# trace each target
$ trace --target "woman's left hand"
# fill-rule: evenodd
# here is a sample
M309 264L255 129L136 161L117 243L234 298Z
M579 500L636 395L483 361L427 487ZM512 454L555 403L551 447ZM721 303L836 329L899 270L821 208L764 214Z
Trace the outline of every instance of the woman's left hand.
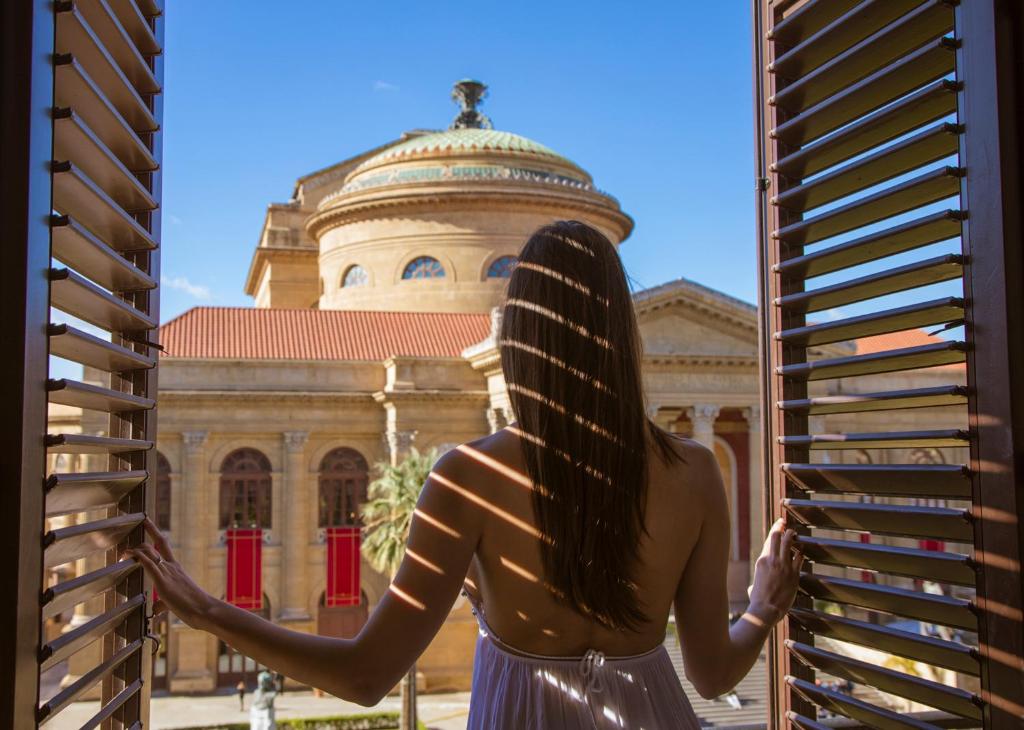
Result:
M138 560L152 580L158 594L158 600L153 608L154 615L169 609L179 618L193 628L204 628L203 622L216 600L197 585L175 559L168 540L147 516L143 524L146 532L152 542L141 544L124 552L124 556Z

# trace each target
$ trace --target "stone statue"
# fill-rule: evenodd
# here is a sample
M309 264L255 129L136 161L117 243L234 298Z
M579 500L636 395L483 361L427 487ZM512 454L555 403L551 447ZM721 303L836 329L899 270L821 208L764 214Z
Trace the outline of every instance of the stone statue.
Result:
M250 730L276 730L274 703L277 693L275 683L271 674L264 670L259 673L257 680L258 687L253 694L250 709Z
M465 79L455 84L452 91L452 99L461 106L461 111L451 124L449 129L463 129L468 128L491 129L493 125L488 117L479 111L477 107L486 96L487 86L479 81L469 79Z

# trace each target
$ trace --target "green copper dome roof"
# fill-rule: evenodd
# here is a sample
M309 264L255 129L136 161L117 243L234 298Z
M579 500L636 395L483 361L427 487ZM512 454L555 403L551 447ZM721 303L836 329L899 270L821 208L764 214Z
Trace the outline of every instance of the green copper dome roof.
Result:
M417 136L400 143L363 162L359 167L364 169L409 156L427 155L450 152L490 151L531 154L549 158L553 161L568 165L574 168L578 166L542 144L513 133L491 129L469 128L461 128Z

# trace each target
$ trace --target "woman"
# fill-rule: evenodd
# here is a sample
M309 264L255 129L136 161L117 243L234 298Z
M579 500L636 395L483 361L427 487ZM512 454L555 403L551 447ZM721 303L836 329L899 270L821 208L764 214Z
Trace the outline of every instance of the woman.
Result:
M642 395L639 336L625 275L614 247L602 234L580 222L566 221L540 228L526 243L509 283L499 341L503 370L516 422L496 433L454 449L442 457L425 483L412 524L406 555L395 580L358 637L347 641L293 632L207 595L183 572L154 526L146 524L154 543L132 551L153 578L162 602L188 624L211 632L259 662L302 682L364 705L376 704L400 679L435 636L463 585L480 621L469 715L469 728L699 728L663 645L670 608L674 609L687 675L703 697L714 697L729 691L751 668L768 633L793 602L801 558L781 520L773 527L757 564L747 612L730 628L726 584L730 532L726 498L714 455L697 443L661 432L647 417Z

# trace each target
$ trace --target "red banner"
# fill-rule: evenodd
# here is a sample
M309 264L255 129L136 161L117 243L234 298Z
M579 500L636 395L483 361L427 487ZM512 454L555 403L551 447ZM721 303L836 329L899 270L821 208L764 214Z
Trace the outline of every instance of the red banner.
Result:
M226 601L240 608L251 610L262 610L262 529L227 529L227 545L228 549Z
M327 570L325 603L326 607L355 606L360 605L360 548L361 542L360 527L330 527L326 529L327 552Z

